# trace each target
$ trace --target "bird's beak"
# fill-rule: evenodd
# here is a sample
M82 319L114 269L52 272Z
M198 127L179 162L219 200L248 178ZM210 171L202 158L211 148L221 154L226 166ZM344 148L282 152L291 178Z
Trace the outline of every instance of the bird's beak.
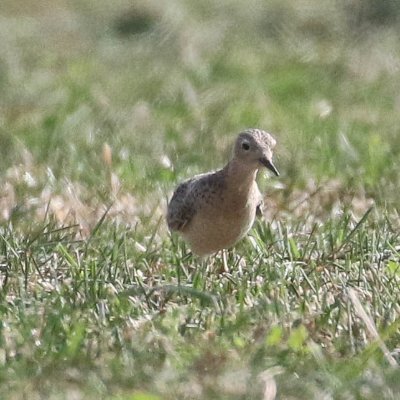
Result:
M265 157L263 157L259 159L260 163L262 164L271 171L277 176L279 176L279 172L278 171L274 165L271 160L270 160Z

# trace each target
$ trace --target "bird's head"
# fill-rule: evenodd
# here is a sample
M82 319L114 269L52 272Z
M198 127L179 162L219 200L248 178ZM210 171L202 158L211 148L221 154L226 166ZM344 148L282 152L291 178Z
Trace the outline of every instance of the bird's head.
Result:
M234 147L234 157L243 162L254 165L254 168L258 168L262 165L272 171L278 177L279 173L272 161L273 151L277 141L268 133L259 129L248 129L239 134Z

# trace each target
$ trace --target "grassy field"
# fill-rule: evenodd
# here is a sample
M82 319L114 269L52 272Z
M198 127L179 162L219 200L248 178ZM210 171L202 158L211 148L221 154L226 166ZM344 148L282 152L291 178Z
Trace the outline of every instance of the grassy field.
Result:
M0 399L95 399L132 400L204 399L398 399L400 391L400 91L400 8L396 1L272 1L119 0L3 0L0 9L0 297ZM257 223L249 236L228 253L229 272L220 273L222 262L220 254L205 260L197 259L179 238L170 238L164 219L166 202L179 180L225 164L236 134L246 127L259 127L273 133L278 142L275 159L282 176L276 178L260 173L259 183L266 196L265 219Z

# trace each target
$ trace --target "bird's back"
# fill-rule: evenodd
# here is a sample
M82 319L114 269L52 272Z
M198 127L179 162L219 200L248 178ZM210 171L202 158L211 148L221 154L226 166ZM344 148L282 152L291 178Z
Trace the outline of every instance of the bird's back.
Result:
M167 220L168 227L172 231L178 231L184 228L184 227L193 216L195 212L194 207L193 201L193 197L190 193L191 184L193 179L184 182L178 186L173 195L168 205Z
M169 229L173 231L182 231L191 221L198 211L206 207L211 203L215 203L216 198L220 197L220 193L222 192L224 183L223 174L223 170L199 175L186 181L179 185L175 191L168 206L167 221Z

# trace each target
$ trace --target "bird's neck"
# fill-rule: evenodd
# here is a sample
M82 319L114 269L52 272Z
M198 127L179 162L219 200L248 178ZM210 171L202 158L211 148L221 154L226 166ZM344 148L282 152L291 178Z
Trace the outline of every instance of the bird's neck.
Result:
M232 185L236 191L247 193L251 188L255 181L257 175L258 169L253 166L236 159L232 159L226 166L224 169L226 174L228 185Z

